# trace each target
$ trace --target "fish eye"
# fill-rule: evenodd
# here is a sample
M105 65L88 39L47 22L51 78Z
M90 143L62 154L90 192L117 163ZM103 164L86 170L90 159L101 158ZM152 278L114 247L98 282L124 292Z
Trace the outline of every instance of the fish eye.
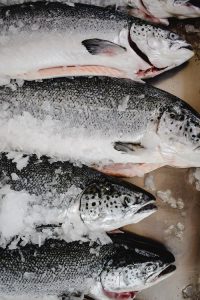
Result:
M171 32L169 34L169 38L172 40L176 40L180 37L175 33Z
M172 112L171 114L170 112L170 118L177 121L184 121L185 117L184 114L177 114L176 112L176 114Z
M105 191L110 191L111 190L111 186L108 184L106 184L102 186L102 190Z
M148 272L152 272L156 270L156 266L152 264L147 264L145 268L146 271Z
M174 3L175 6L182 6L183 5L183 1L181 0L175 0ZM185 1L184 6L185 4L185 3L188 1Z
M129 197L125 196L124 199L125 206L126 204L127 206L131 203L131 199Z

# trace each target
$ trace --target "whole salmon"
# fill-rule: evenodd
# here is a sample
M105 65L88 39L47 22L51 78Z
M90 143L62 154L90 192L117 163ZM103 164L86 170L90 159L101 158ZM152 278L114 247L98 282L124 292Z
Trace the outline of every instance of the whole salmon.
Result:
M2 153L0 156L0 245L5 247L16 236L20 236L23 241L35 240L35 243L41 243L46 237L48 231L48 238L56 235L63 236L67 240L72 240L81 238L92 231L99 232L113 230L128 224L138 222L151 214L157 210L155 204L155 197L149 193L129 183L102 174L85 166L74 166L68 162L54 162L50 159L42 156L39 160L35 155L29 156L10 153ZM22 167L22 161L26 162Z
M30 244L13 250L0 248L0 295L22 296L25 295L29 296L56 295L60 296L65 295L62 299L83 299L84 295L88 295L94 299L100 300L115 299L119 299L132 300L135 296L137 292L154 285L172 274L176 268L173 264L175 258L164 246L153 241L130 234L111 234L112 243L105 245L100 245L96 243L91 244L88 242L73 242L67 243L63 241L53 240L48 240L40 247Z
M138 18L141 18L148 21L158 23L168 24L168 18L174 17L179 19L200 17L200 4L199 0L146 0L63 0L59 2L71 4L75 3L79 3L104 7L114 9ZM1 0L0 3L6 5L28 2L27 0ZM35 2L34 0L30 2Z
M148 85L133 81L99 77L87 78L81 77L73 79L64 78L48 80L41 82L25 82L20 88L14 85L0 88L0 151L7 151L16 150L31 154L46 155L60 159L92 165L96 164L101 166L117 164L116 168L122 164L157 164L184 167L200 166L200 115L186 103L173 95ZM131 176L131 172L127 175Z
M194 53L190 45L176 34L165 29L160 28L130 16L111 10L95 6L77 4L73 6L57 2L53 3L37 2L0 8L0 78L3 84L11 78L36 79L66 76L89 75L102 75L116 77L124 77L139 80L154 76L180 65L192 57Z

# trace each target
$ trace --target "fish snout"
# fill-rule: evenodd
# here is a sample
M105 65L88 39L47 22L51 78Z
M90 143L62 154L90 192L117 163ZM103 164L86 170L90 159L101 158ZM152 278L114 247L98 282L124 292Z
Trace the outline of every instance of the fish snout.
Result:
M91 230L98 231L110 231L132 223L136 223L156 211L158 209L155 205L155 197L149 193L129 183L113 178L106 178L103 182L93 182L85 189L80 198L80 216L85 225Z
M170 263L170 265L175 262L175 257L170 251L166 250L167 251L163 252L162 256L162 260L165 264L169 265Z
M121 199L125 214L126 217L131 214L134 214L137 221L138 222L144 218L151 214L157 210L157 206L155 205L156 201L156 198L150 193L133 185L130 185L128 183L124 183L128 184L126 188L127 188L126 195L125 197ZM137 223L133 219L133 223Z

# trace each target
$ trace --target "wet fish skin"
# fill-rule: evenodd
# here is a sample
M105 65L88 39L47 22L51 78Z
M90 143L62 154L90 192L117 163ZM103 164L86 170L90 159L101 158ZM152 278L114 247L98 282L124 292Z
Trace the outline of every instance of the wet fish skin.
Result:
M143 3L146 9L150 13L154 16L162 20L164 20L168 18L175 17L180 19L191 18L200 17L200 4L198 0L186 0L188 1L182 0L160 0L154 1L148 0L144 0Z
M8 87L0 87L0 151L16 150L31 154L35 153L46 155L60 159L83 162L88 165L96 164L131 163L159 163L182 167L199 166L200 126L200 116L189 105L178 98L168 93L147 85L132 81L108 78L80 78L73 79L62 78L40 82L25 82L23 86L13 91Z
M181 64L191 58L194 54L188 43L176 34L164 29L158 28L145 22L108 9L108 11L100 7L83 5L78 4L73 7L62 3L55 3L38 2L1 8L0 13L0 39L0 77L7 78L39 79L44 78L61 76L94 75L105 75L115 77L126 77L139 80L142 78L153 77L161 73ZM149 47L150 43L153 47ZM23 63L21 59L23 56Z
M92 295L97 300L103 299L103 289L108 292L117 291L118 295L126 290L131 292L138 288L141 290L164 279L161 273L165 270L169 270L169 274L176 268L172 265L176 259L164 246L148 240L140 240L140 237L124 233L111 235L112 243L105 245L100 245L96 243L92 245L88 242L81 243L77 242L65 243L67 242L56 240L48 240L40 247L30 244L14 250L4 249L0 248L0 295L33 295L37 296L44 295L57 295L77 293ZM118 270L127 274L127 286L121 286L114 281L112 285L108 277L115 273L117 278ZM134 270L140 271L134 275ZM97 287L96 294L92 294ZM155 281L154 276L158 276Z
M181 0L153 0L155 1L147 0L116 0L64 0L59 2L61 2L70 4L79 3L90 5L103 6L101 7L111 8L128 14L149 21L157 23L162 23L166 25L168 24L167 18L175 17L180 19L189 18L194 18L200 16L200 7L199 0L187 0L189 1L184 0L180 1ZM1 0L0 3L4 5L10 5L20 3L28 2L30 1L6 0Z
M168 25L169 23L167 19L173 17L181 19L190 18L200 17L200 5L199 0L155 0L154 1L150 0L123 0L119 1L113 0L105 0L101 1L91 0L64 0L64 2L73 3L81 3L91 5L96 5L106 7L111 7L139 18L149 21L157 23L162 23Z
M77 222L78 218L84 223L88 231L100 231L113 230L128 224L138 222L156 211L155 201L155 197L144 190L124 181L109 177L101 173L86 166L78 167L69 162L63 162L59 161L55 162L51 161L48 157L43 157L37 158L36 155L28 156L28 164L21 170L18 169L17 165L9 155L13 156L8 153L1 153L0 158L0 194L6 195L8 190L4 191L9 185L9 191L21 192L26 193L31 196L36 196L36 200L28 202L28 218L33 220L30 226L35 227L50 225L61 226L68 217L72 223L74 214ZM51 212L51 223L42 215L46 215L55 207L58 212L53 218ZM60 220L60 215L65 213L65 217ZM41 214L39 218L39 211L38 207L40 207ZM37 215L36 222L33 216ZM22 235L26 233L18 232ZM14 193L12 197L16 197ZM24 221L20 219L19 222Z

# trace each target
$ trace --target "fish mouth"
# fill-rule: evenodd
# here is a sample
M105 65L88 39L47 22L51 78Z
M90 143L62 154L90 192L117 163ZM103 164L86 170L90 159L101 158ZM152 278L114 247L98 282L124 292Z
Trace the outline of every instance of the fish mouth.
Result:
M156 205L152 203L150 203L145 205L136 212L138 213L147 213L153 211L157 211L157 209L158 209Z
M191 45L189 44L185 45L187 46L183 46L178 49L186 49L192 51L193 51L193 49Z
M160 272L156 274L150 275L146 282L147 283L152 284L157 281L160 281L167 278L172 275L172 273L176 270L176 266L172 264L168 264L170 265L165 266Z
M144 219L146 218L158 210L157 206L155 204L151 203L150 203L148 204L147 204L142 207L136 212L137 216L137 222L139 222Z
M135 217L134 221L132 217L131 223L137 223L141 221L149 216L158 210L157 206L153 203L154 201L151 202L146 204L141 207L134 213L134 219ZM126 217L128 217L129 214L130 216L132 212L131 208L125 216Z
M158 278L163 277L164 276L165 278L165 276L170 274L176 270L176 266L174 265L170 265L166 267L158 276Z
M196 146L198 147L194 148L194 151L200 151L200 146Z

